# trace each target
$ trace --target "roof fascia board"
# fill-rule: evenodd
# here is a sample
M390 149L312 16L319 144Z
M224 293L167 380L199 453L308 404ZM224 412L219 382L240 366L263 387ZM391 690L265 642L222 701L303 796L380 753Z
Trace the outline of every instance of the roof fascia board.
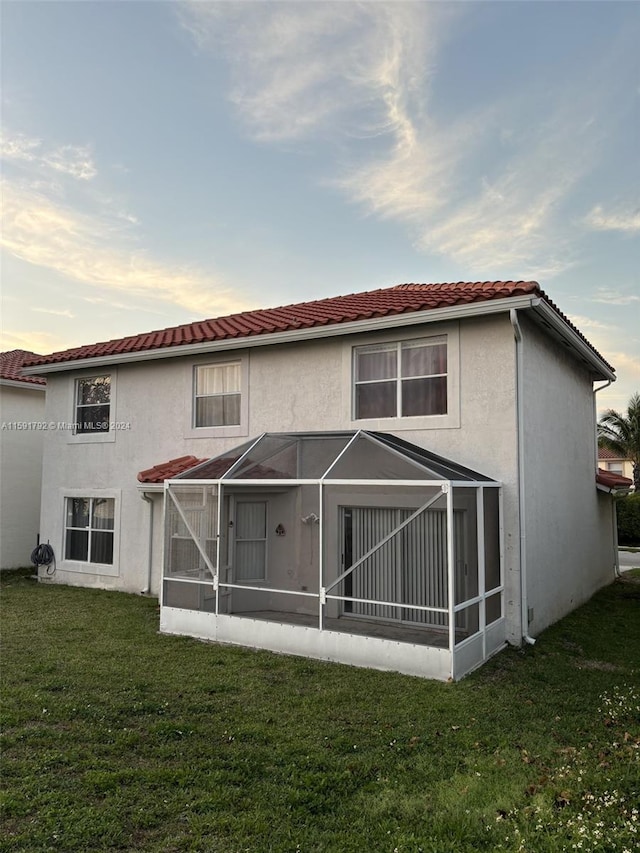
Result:
M138 491L142 492L163 493L164 491L164 481L161 483L139 483L136 487Z
M545 300L537 297L532 300L531 307L563 338L593 367L597 370L600 378L615 381L617 375L608 366L562 318Z
M18 380L2 379L0 381L0 386L5 387L9 387L43 392L46 392L46 386L43 384Z
M611 495L615 497L619 495L626 495L631 493L631 487L609 487L597 482L596 487L597 490Z
M127 363L178 357L225 351L347 335L457 319L472 316L480 316L500 313L514 309L531 308L536 297L526 295L426 310L390 315L345 323L333 323L327 326L319 326L251 336L175 346L149 350L93 357L21 368L25 375L36 375Z

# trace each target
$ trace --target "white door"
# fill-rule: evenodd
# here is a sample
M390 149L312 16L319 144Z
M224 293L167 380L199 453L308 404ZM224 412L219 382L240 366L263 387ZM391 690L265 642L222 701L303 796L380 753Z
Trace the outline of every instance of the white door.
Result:
M234 559L233 563L234 567L235 582L243 582L262 581L266 580L267 528L267 501L236 501L234 532L235 536Z

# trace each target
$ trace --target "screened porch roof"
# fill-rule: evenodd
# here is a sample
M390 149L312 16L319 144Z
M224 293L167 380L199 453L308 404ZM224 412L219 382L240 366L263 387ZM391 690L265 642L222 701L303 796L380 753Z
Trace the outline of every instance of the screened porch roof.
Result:
M495 480L389 433L360 430L330 432L266 433L218 456L197 464L172 476L174 480L269 481L378 480L383 481L396 480L450 482L459 485L499 485Z

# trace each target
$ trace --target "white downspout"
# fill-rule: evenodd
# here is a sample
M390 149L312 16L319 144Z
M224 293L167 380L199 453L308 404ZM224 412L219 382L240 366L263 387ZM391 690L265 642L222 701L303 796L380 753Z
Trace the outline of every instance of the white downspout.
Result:
M597 471L599 467L598 448L598 424L597 409L596 394L600 391L605 389L611 385L614 380L608 380L605 384L593 389L593 403L594 419L595 441L595 466Z
M141 594L146 595L150 594L151 590L152 564L153 532L154 532L153 513L153 501L146 492L142 492L141 497L149 506L148 544L147 563L147 585L141 590Z
M620 578L621 574L619 564L618 535L617 528L617 507L615 498L615 494L612 494L612 533L613 547L614 569L614 574L616 578Z
M520 560L521 612L521 629L522 639L527 643L533 645L536 641L528 634L528 606L526 560L526 524L524 478L524 420L522 392L523 380L523 338L521 328L519 324L516 309L510 309L510 319L513 327L516 344L516 384L515 389L516 397L517 437L518 478L520 544L519 553Z

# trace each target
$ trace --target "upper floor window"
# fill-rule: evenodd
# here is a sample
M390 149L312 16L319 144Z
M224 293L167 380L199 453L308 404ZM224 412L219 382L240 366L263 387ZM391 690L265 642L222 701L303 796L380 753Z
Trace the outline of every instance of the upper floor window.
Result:
M114 498L89 497L66 497L65 546L64 556L66 560L97 564L112 565L114 561L114 528L115 502Z
M75 434L109 432L111 397L111 375L104 375L76 379L75 391Z
M209 364L195 366L194 395L194 424L195 428L232 426L241 424L241 362Z
M363 346L354 348L354 416L356 420L361 419L408 417L442 415L447 415L447 336L439 336L428 338Z

